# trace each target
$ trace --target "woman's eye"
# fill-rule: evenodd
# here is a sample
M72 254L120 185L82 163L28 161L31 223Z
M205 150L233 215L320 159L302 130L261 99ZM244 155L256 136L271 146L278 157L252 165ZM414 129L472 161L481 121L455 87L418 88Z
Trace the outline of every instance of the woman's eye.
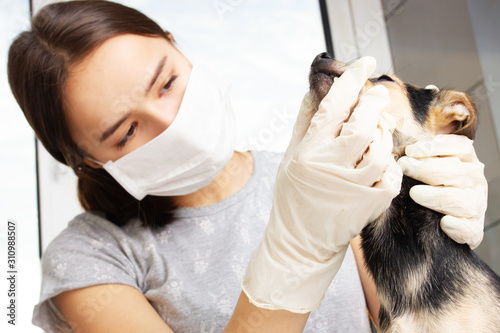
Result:
M177 77L177 75L173 75L163 88L160 91L160 96L164 94L166 92L170 90L173 84Z
M383 76L378 77L377 82L387 81L388 82L394 82L394 81L390 76L386 75L381 75Z
M129 129L126 134L118 144L118 147L121 148L124 146L135 133L136 132L137 124L135 121L134 123L132 123Z

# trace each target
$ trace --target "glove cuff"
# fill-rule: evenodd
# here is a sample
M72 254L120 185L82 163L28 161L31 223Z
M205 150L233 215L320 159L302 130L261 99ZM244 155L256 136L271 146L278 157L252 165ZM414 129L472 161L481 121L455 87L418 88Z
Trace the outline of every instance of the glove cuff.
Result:
M321 263L301 258L301 262L288 263L284 263L276 252L272 253L263 241L257 248L252 256L243 281L241 287L249 299L251 303L258 307L273 310L285 310L295 313L307 313L318 308L323 300L325 293L342 264L348 246L344 247L327 261Z

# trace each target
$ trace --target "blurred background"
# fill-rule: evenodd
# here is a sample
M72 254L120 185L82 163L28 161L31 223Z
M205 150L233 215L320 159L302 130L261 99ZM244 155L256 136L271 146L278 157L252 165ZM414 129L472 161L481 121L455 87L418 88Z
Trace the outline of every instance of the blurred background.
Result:
M485 171L489 184L489 201L485 224L485 238L476 251L496 272L500 273L500 152L500 20L500 2L492 0L330 0L323 1L287 0L124 0L119 2L144 12L173 34L180 50L192 59L201 58L215 66L230 85L238 126L238 146L242 149L282 151L286 148L301 100L308 88L309 66L316 54L327 50L345 63L364 55L376 56L379 64L378 72L395 73L405 81L422 86L434 84L441 88L453 88L470 93L478 101L480 120L475 145L479 158L485 165ZM76 198L76 179L71 170L52 159L38 143L11 94L7 81L6 64L8 47L18 33L29 28L30 15L51 1L35 0L0 0L0 122L2 126L0 137L0 265L7 272L6 236L8 219L17 221L18 305L17 326L6 325L5 314L0 323L1 332L39 332L30 324L33 307L38 302L40 279L40 255L49 243L81 209ZM9 289L3 276L0 280L0 294ZM0 304L6 304L7 296L1 296Z

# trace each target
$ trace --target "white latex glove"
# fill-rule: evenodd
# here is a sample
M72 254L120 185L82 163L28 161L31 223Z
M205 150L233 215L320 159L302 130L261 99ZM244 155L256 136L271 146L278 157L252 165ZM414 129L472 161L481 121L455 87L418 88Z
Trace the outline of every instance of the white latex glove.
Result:
M298 313L306 313L318 307L329 285L340 267L350 240L356 236L367 223L375 219L387 208L400 189L402 172L392 156L392 134L395 122L390 116L381 116L381 110L389 103L389 94L385 87L377 86L364 93L349 118L351 107L357 102L359 92L376 67L375 59L366 57L356 62L335 82L315 113L310 103L310 95L305 97L294 128L292 139L278 170L270 219L262 240L250 260L242 286L243 290L255 306L270 309L283 309Z
M484 219L487 206L487 196L488 188L486 179L484 175L484 165L477 158L473 145L473 141L462 135L438 135L433 140L425 141L420 141L412 145L407 146L405 151L407 156L399 158L399 162L404 174L430 185L418 185L411 188L410 195L414 201L421 205L446 215L441 219L441 228L447 235L455 241L462 244L466 243L473 249L477 247L483 239Z

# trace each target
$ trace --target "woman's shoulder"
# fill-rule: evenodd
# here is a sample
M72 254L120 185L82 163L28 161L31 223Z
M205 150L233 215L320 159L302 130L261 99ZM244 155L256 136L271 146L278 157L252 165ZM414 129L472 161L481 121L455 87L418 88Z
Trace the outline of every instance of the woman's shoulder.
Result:
M97 241L95 240L109 241L113 239L117 240L127 236L127 230L131 227L121 227L106 219L104 215L98 212L92 211L87 211L76 216L68 223L67 227L60 232L50 243L45 251L51 251L53 248L66 247L76 242L80 245L86 241Z
M148 229L133 221L123 227L119 227L95 212L87 212L75 217L59 235L53 239L46 249L42 251L42 264L43 294L50 297L64 290L84 287L98 283L124 283L137 287L137 276L142 274L142 268L148 259L147 255L142 256L137 253L145 253L144 249L152 242Z
M68 224L61 234L67 233L69 234L77 232L90 232L93 230L107 230L112 233L118 231L120 228L116 225L106 218L104 213L96 211L86 211L82 213L75 216Z
M134 253L140 252L144 246L149 240L150 230L141 225L139 221L132 220L124 226L119 226L106 219L103 215L96 212L85 212L77 216L69 222L67 227L56 236L42 253L42 267L45 272L49 272L62 262L67 263L68 267L70 262L80 264L101 261L106 261L110 262L109 257L114 259L121 258L126 259L127 257L134 258ZM123 265L126 260L119 260Z

